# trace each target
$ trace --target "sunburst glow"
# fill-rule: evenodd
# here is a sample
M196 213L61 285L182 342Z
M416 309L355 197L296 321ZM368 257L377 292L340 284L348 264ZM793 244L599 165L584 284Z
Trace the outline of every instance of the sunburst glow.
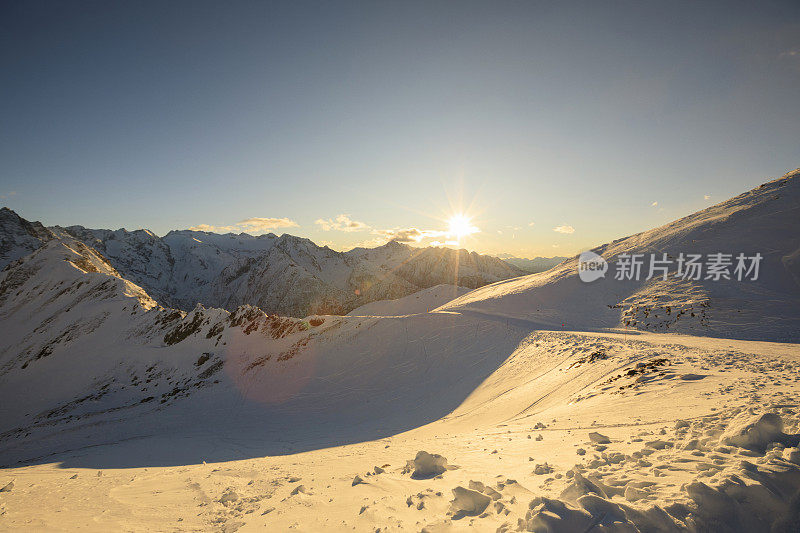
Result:
M457 240L477 232L480 230L472 224L471 218L463 214L455 214L448 221L448 234Z

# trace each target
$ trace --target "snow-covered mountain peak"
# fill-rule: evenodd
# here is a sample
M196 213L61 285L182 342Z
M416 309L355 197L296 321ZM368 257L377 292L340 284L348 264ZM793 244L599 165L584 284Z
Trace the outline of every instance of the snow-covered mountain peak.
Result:
M170 247L176 248L203 247L208 246L223 252L243 254L260 254L272 247L278 236L272 233L255 236L245 233L232 233L222 234L193 230L172 230L162 238Z
M44 243L56 237L53 233L38 222L29 222L7 207L2 207L0 211L0 270L13 261L29 254L40 247Z
M370 301L402 297L424 288L443 283L462 283L474 287L525 273L510 265L463 251L414 248L394 241L374 249L357 249L343 253L319 246L309 239L287 234L279 236L272 233L256 236L243 233L220 234L191 230L173 230L162 238L147 230L120 230L91 229L75 225L44 230L50 238L80 241L97 251L126 278L142 287L163 306L190 310L199 302L207 306L232 310L244 304L259 305L265 312L301 317L317 313L345 313ZM28 239L26 247L15 243L14 258L27 254L41 245L41 241ZM21 240L14 236L32 233L15 227L8 238L14 242Z

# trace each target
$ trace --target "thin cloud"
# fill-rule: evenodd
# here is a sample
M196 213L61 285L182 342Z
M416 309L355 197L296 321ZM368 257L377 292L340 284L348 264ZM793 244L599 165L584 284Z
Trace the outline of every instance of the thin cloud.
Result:
M352 220L348 214L341 214L333 219L318 219L314 222L324 231L335 231L352 232L363 231L371 229L369 225L359 221Z
M205 224L200 224L187 228L192 231L197 231L213 233L226 233L235 232L241 229L237 226L233 225L229 226L220 226Z
M293 220L286 218L251 217L232 225L219 226L207 224L200 224L190 227L189 230L216 233L254 233L265 232L276 229L300 226Z
M435 230L421 230L415 227L410 228L394 229L387 229L381 230L379 229L373 230L372 234L379 235L388 240L394 240L398 242L419 242L426 238L433 238L446 236L446 232Z
M575 231L574 227L573 227L569 225L562 225L554 228L553 231L556 232L564 234L573 234Z
M425 240L429 245L458 245L457 235L452 234L449 230L442 230L422 229L415 227L381 229L372 227L365 223L352 220L348 214L341 214L334 218L316 220L315 223L324 231L338 231L351 232L369 230L371 234L377 237L363 242L357 246L376 246L392 241L403 243L420 243ZM476 233L480 231L477 227L470 226L469 233Z
M299 225L294 221L287 218L274 218L252 217L240 222L236 225L244 227L252 231L266 231L279 228L298 227Z
M387 243L387 239L380 237L374 237L376 238L369 239L362 241L351 247L346 249L361 248L372 248L376 247L381 246Z
M413 242L418 243L428 239L435 239L426 244L434 246L454 246L459 245L459 241L454 234L446 230L424 230L414 227L409 228L377 229L372 231L373 234L379 235L388 241L394 240L398 242L407 243ZM469 233L476 233L480 231L477 227L471 227L472 231Z

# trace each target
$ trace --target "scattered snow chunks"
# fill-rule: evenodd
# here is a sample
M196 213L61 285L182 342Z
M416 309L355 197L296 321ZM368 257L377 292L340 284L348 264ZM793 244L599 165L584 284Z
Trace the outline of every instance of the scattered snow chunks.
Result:
M767 413L760 416L743 413L733 419L721 436L721 441L726 444L764 453L769 444L775 442L786 444L793 440L797 440L795 436L790 436L783 433L784 425L781 416L775 413Z
M408 507L414 506L417 510L421 510L425 509L425 500L436 497L437 498L442 496L442 492L435 492L431 489L425 489L424 491L420 492L416 495L412 495L407 498L406 503Z
M578 500L578 504L591 514L595 524L599 525L610 526L615 523L624 523L628 522L625 511L618 505L598 496L593 494L581 496Z
M625 487L624 497L627 501L634 502L642 499L647 497L649 493L642 489L636 488L630 484Z
M792 447L790 448L785 448L783 451L783 458L787 461L795 464L800 465L800 448L796 447Z
M454 518L466 515L473 516L479 515L485 511L488 506L492 501L492 498L475 490L468 489L461 486L458 486L452 490L454 498L451 502L451 508L455 514Z
M675 422L675 423L673 427L677 430L690 427L691 424L688 421L680 419Z
M594 494L605 498L607 495L604 489L597 484L585 477L579 472L575 471L573 477L571 484L566 487L562 492L560 496L561 498L575 503L580 497L589 494Z
M446 458L438 454L431 454L425 451L419 451L413 461L409 461L407 468L412 468L414 469L411 475L412 479L428 479L443 474L448 468Z
M739 506L735 500L723 492L711 487L700 481L696 481L687 485L685 489L690 498L695 502L704 515L721 521L731 527L737 522L737 515L739 515Z
M662 450L673 447L674 445L672 442L659 439L645 442L645 446L658 450Z
M585 532L590 530L595 525L591 514L584 510L575 508L561 501L544 497L536 497L530 503L526 517L525 530L538 533L554 533Z
M481 482L472 480L470 480L468 484L468 488L472 490L475 490L481 492L485 489L485 485Z
M492 488L487 486L481 482L470 480L468 485L469 489L481 492L487 495L493 500L498 500L502 497L501 493Z
M540 497L534 498L530 503L526 526L527 531L542 532L588 532L595 528L599 531L638 531L632 525L624 509L620 506L608 500L604 492L596 485L581 476L580 478L583 485L582 489L591 488L593 492L577 497L577 503L580 507L576 508L563 501ZM581 475L576 472L576 477Z
M626 456L619 452L611 452L602 456L609 464L619 464L625 461Z
M606 436L598 432L590 432L589 435L590 441L595 444L610 444L611 440Z
M240 499L238 495L233 488L228 488L223 494L218 501L226 507L228 507L238 500Z
M684 489L697 506L696 519L695 523L709 529L737 531L778 531L782 532L797 531L800 517L800 468L794 464L782 460L765 462L759 465L746 461L740 461L738 473L727 475L718 486L710 486L698 481L686 485Z

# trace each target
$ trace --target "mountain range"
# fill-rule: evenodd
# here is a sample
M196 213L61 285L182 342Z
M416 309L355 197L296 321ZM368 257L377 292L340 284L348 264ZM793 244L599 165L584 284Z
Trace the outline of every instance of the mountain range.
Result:
M508 254L500 254L498 257L518 268L529 273L538 273L548 270L569 258L563 256L545 257L523 258L518 257Z
M451 284L471 288L525 274L525 272L495 257L446 248L416 248L393 241L376 248L356 248L344 253L318 246L308 239L288 235L218 234L191 230L171 231L162 238L145 229L135 231L92 229L76 226L46 228L37 222L28 222L6 207L0 210L0 268L53 240L81 242L100 254L126 279L142 287L155 301L166 307L190 310L197 304L233 310L242 305L253 305L270 314L300 317L316 314L344 314L368 302L402 297L439 284Z

